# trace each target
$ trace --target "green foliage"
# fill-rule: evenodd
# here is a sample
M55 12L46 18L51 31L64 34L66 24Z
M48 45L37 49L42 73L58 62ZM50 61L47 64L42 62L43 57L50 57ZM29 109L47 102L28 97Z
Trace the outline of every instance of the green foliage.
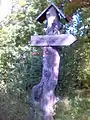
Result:
M1 118L2 120L6 113L6 115L5 119L11 120L12 119L20 120L24 119L25 116L28 111L28 107L26 103L26 87L28 87L28 85L31 85L31 89L36 82L41 79L40 78L41 74L40 75L41 65L40 67L41 61L41 55L38 54L40 50L35 48L31 48L29 44L30 38L31 35L36 34L40 34L41 32L39 25L38 24L36 28L35 17L36 12L33 7L29 5L27 7L29 8L26 8L26 4L25 6L21 7L21 10L16 12L12 13L12 15L8 17L7 18L6 20L1 22L0 33L0 69L0 97L0 111ZM1 113L1 110L2 111L4 112ZM29 9L29 11L26 10ZM35 53L36 55L33 54ZM32 11L32 15L31 13Z
M15 11L8 17L3 21L0 24L0 119L11 120L24 120L26 117L27 112L28 114L29 107L27 103L26 95L28 90L29 95L33 86L39 82L41 78L42 64L42 50L39 48L35 48L30 46L30 36L32 35L43 34L43 25L36 23L35 19L38 15L48 4L46 1L37 0L37 1L32 0L25 2L23 1L23 3L19 2L20 6L21 6L19 10L15 12ZM57 108L56 120L85 120L83 119L89 120L89 99L90 101L88 94L85 93L87 90L85 89L90 89L90 52L89 31L89 26L87 30L86 28L82 37L78 35L78 41L74 44L69 47L65 48L64 47L62 48L61 59L60 72L58 85L56 90L56 94L60 95L63 98L61 102L58 104L59 108ZM89 14L87 10L89 10L89 8L83 8L82 11L82 17L83 23L78 26L79 29L83 24L86 26L90 24L89 21ZM59 7L59 0L57 1L53 0ZM79 31L78 29L78 33L81 33ZM80 92L76 91L81 91L81 93ZM82 91L84 90L84 93Z
M85 97L81 97L83 96L79 94L81 93L79 93L70 98L66 97L61 100L58 104L57 109L56 107L57 114L55 116L55 120L89 120L90 118L89 111L90 113L90 104L89 99L88 101ZM78 92L80 92L79 90Z

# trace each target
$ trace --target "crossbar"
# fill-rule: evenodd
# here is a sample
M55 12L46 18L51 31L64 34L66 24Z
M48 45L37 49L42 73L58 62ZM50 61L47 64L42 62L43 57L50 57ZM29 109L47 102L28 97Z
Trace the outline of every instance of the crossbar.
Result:
M31 36L31 46L44 46L42 47L47 46L68 46L75 42L76 41L76 37L70 34L62 34L58 35L41 35Z

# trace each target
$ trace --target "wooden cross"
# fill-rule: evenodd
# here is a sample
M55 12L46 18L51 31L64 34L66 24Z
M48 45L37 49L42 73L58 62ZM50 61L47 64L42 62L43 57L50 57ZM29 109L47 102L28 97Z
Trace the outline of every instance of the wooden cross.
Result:
M42 12L37 19L37 21L42 22L42 18L47 20L47 28L45 30L46 35L43 35L31 36L31 46L42 46L43 48L43 62L42 77L40 83L33 87L32 92L32 99L34 104L39 104L43 112L43 120L53 120L53 114L54 112L53 107L54 105L58 100L54 93L54 91L58 81L58 77L60 61L60 55L58 51L58 47L56 46L66 46L71 45L74 41L75 43L76 39L73 35L69 34L60 34L60 25L59 18L57 13L61 13L57 7L53 4L52 3L49 7ZM65 17L63 13L62 16L65 20Z

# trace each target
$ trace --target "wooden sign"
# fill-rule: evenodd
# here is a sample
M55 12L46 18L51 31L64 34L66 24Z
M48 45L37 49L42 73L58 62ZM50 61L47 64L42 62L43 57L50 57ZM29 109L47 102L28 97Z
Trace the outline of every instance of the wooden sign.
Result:
M57 47L55 46L68 46L75 42L76 41L76 37L71 34L62 34L60 33L60 29L62 29L60 22L59 13L61 16L61 17L67 21L66 18L66 17L62 12L62 11L57 8L54 4L52 4L47 8L37 17L37 22L38 20L41 24L45 19L46 21L46 27L45 34L47 35L43 35L31 36L30 43L31 41L31 46L39 46L43 47L43 62L42 75L40 83L36 85L32 88L32 92L31 97L34 105L35 105L39 104L42 110L43 115L42 118L44 120L54 120L53 117L54 112L54 108L53 107L58 100L54 93L56 85L57 85L58 81L59 68L60 62L60 54ZM56 47L51 47L54 46Z
M76 37L70 34L62 34L60 35L43 35L31 36L31 46L68 46L75 42L76 41Z

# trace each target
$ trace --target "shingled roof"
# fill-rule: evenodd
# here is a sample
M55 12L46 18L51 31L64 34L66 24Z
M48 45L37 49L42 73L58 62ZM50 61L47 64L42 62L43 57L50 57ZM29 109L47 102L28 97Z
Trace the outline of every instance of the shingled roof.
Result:
M70 22L68 20L62 11L59 9L58 8L54 3L52 3L44 10L43 11L36 19L38 22L43 23L43 22L46 18L46 12L52 7L54 7L56 10L58 16L60 19L59 15L67 21L65 22Z

